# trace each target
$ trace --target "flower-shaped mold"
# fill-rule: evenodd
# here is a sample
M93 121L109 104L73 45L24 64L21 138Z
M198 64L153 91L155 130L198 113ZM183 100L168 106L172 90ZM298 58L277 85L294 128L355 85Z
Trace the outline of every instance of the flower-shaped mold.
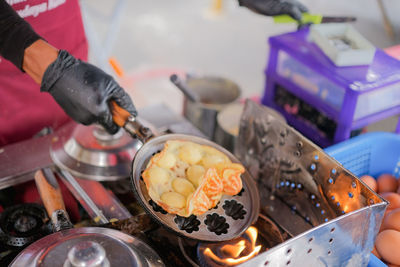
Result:
M163 214L167 214L167 212L155 202L154 201L150 199L149 202L149 203L152 207L154 211L159 212Z
M218 204L212 209L218 209L220 202L216 203Z
M174 220L175 222L178 226L180 230L183 230L189 233L191 233L194 231L199 231L199 226L201 222L199 221L195 215L191 215L188 217L184 217L177 215L176 216Z
M235 200L226 200L223 206L222 206L225 211L226 214L231 217L235 220L242 219L244 219L244 215L247 213L242 204L239 203Z
M245 191L245 190L243 187L242 190L237 194L234 196L242 196L242 195Z
M216 235L227 234L229 226L228 222L227 224L226 222L226 218L222 216L220 216L216 213L214 213L206 216L206 218L204 222L207 226L207 228L210 232L214 232Z

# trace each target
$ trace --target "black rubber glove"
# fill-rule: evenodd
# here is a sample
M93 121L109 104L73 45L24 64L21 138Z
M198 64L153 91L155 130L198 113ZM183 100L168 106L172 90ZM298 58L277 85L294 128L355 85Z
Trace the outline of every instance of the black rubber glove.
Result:
M281 15L286 14L299 21L300 21L302 17L302 13L309 11L304 5L299 2L295 0L238 0L240 6L244 6L255 12L263 15L272 16Z
M108 101L113 100L120 106L135 116L137 115L136 110L129 96L117 83L112 77L93 65L81 61L75 58L65 51L61 50L57 58L46 70L43 77L41 85L41 91L49 92L69 116L76 121L85 125L96 123L101 124L109 133L113 134L117 132L119 128L113 121Z

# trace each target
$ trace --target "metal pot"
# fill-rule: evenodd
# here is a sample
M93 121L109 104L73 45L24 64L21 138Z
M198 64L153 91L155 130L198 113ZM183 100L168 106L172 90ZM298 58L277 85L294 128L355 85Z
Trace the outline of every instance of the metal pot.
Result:
M215 142L232 152L235 152L235 147L239 133L239 127L240 121L244 106L243 104L234 103L227 106L217 114L217 123L214 138ZM266 113L271 115L280 121L286 123L285 117L278 112L266 106L262 106L262 108Z
M227 149L233 153L237 137L239 133L239 129L240 119L243 109L243 104L231 104L223 110L217 115L217 124L215 132L215 142L219 144Z
M185 117L204 133L209 138L213 140L216 126L216 119L218 112L225 108L228 105L237 101L241 95L241 91L238 85L232 81L220 77L210 76L197 77L187 76L186 83L187 87L199 97L199 102L194 102L186 98L184 104L184 108L183 112Z
M74 228L70 221L66 212L60 189L54 175L50 169L44 169L38 171L35 175L35 180L40 194L46 208L47 212L53 223L56 232L37 241L26 248L14 259L10 266L59 266L70 267L85 266L98 267L121 266L155 266L160 267L164 266L160 258L153 249L140 240L136 238L116 230L97 227L90 227Z

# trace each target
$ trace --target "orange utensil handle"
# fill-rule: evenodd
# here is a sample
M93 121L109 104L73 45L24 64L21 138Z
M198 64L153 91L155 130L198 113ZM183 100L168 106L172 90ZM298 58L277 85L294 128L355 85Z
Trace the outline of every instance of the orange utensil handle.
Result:
M35 181L40 195L49 216L51 216L55 210L65 210L65 207L59 185L54 175L50 169L44 169L42 170L38 170L35 174Z
M38 190L47 212L53 223L54 229L55 231L59 231L63 229L68 229L73 227L66 212L64 203L59 185L52 171L48 168L43 168L45 169L39 170L35 173L35 180Z
M114 123L121 127L123 127L126 123L129 117L132 116L129 112L118 105L115 101L111 101L111 110L113 118Z

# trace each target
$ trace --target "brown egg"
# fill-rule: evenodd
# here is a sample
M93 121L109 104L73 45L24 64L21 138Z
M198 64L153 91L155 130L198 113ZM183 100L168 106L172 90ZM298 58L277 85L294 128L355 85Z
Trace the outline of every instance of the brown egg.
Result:
M397 193L399 193L400 195L400 178L396 181L398 181L398 186Z
M393 211L393 209L388 209L388 207L385 211L381 225L379 231L379 233L383 231L384 230L385 230L383 226L383 222L387 215Z
M387 210L390 210L400 208L400 195L396 193L390 192L383 192L385 193L380 193L380 194L383 198L389 202L389 204L387 208Z
M378 234L375 244L377 250L379 254L383 259L389 263L396 264L400 264L400 254L398 250L400 246L400 232L395 230L385 230Z
M392 264L388 263L387 266L390 267L400 267L400 265L394 264Z
M381 228L383 230L390 229L400 231L400 208L393 210L386 214L386 215L384 218Z
M371 176L367 175L365 175L360 178L370 189L371 189L376 192L377 192L378 185L376 179Z
M378 258L381 259L381 257L379 253L377 251L375 245L373 249L371 252L373 254Z
M387 174L383 174L379 176L377 180L378 187L378 191L379 193L388 192L396 192L397 190L398 184L397 180L393 175Z
M386 209L384 215L381 225L379 231L379 233L383 231L384 230L385 230L383 227L383 222L387 215L388 214L394 210L392 209Z

